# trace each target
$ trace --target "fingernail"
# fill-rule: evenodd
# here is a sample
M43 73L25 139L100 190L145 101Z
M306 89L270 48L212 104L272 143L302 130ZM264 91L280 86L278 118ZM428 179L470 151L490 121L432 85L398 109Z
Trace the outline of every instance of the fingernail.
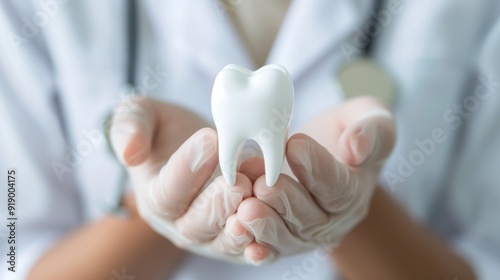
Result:
M267 260L267 258L259 261L250 260L250 262L253 266L258 267L263 265L264 264L268 263Z
M363 163L373 152L375 146L375 142L377 137L377 127L374 125L367 125L361 128L360 132L354 135L353 136L350 141L351 148L353 152L356 159L356 163L359 164Z
M386 109L378 107L376 108L374 108L362 114L357 120L357 121L361 121L371 117L384 117L392 119L393 117L390 111Z
M111 137L111 143L115 154L122 163L126 163L124 157L126 150L127 146L130 142L135 132L135 128L132 126L123 125L119 127L112 128Z
M363 114L357 119L357 123L362 123L362 128L361 126L360 132L352 136L350 140L350 145L353 153L356 159L356 164L361 164L367 160L371 156L375 150L378 130L377 126L373 124L373 122L366 121L366 119L379 117L393 119L391 112L387 109L378 107L379 108L374 108L368 111Z
M266 258L259 260L253 260L245 251L244 256L245 254L245 257L251 265L255 266L256 267L262 266L264 264L268 264L272 262L273 259L274 261L274 257L272 252L269 252L268 256Z
M196 173L213 155L216 150L216 139L213 134L206 132L202 133L199 133L192 143L194 147L194 153L192 156L193 160L192 160L190 168L193 173Z
M128 155L127 164L130 165L134 165L138 163L144 155L144 154L148 152L148 150L144 148L144 146L140 147L142 148L137 149L134 153L129 156Z

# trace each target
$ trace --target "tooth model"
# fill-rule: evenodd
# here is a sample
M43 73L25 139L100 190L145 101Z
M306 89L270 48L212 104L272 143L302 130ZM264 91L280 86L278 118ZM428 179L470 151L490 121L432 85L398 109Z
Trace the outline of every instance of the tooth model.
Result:
M220 71L215 80L212 95L212 112L218 133L219 155L219 161L223 176L230 185L235 184L239 155L246 140L252 139L260 146L264 158L266 182L267 186L274 186L279 176L283 162L289 126L293 108L294 92L292 79L286 70L280 65L270 64L255 71L251 71L238 65L228 65Z

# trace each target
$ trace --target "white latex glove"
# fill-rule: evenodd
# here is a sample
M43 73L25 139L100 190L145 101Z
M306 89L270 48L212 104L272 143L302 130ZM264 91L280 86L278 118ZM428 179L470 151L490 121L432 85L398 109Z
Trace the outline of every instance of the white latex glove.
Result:
M239 222L236 216L236 211L241 201L252 195L252 184L246 176L238 173L235 186L228 185L218 170L217 136L215 130L208 128L199 129L207 125L203 120L182 108L147 98L138 100L130 99L123 103L114 113L111 131L111 140L116 154L128 168L134 189L139 212L142 218L150 224L152 228L179 247L200 255L237 262L250 263L258 263L272 252L264 246L253 242L254 238Z
M311 250L320 246L328 248L336 246L346 234L356 226L366 215L373 192L376 186L383 161L391 152L395 139L395 128L390 112L373 99L361 98L347 102L319 117L303 130L318 141L304 134L297 134L291 137L287 144L286 157L291 170L298 180L288 175L282 174L273 188L266 187L265 176L258 177L254 185L254 197L246 199L241 203L237 213L240 222L254 235L257 242L268 246L277 255L290 255ZM263 174L262 160L259 171L254 171L254 176L259 173Z

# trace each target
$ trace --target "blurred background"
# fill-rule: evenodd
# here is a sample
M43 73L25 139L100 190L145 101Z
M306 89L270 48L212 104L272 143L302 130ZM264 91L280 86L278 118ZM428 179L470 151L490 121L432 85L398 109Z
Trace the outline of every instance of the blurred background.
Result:
M470 1L466 0L415 1L407 0L334 0L330 1L248 0L165 1L153 0L56 0L26 1L0 0L0 170L2 174L0 208L2 223L7 223L9 190L5 170L17 169L15 206L18 272L8 273L11 229L1 226L0 279L24 279L34 264L51 248L76 229L88 223L97 223L110 212L115 213L129 187L125 173L106 143L107 121L113 109L132 94L175 104L195 113L213 126L210 99L214 78L225 65L235 63L254 70L271 63L283 65L294 79L295 105L291 128L292 134L321 113L352 97L366 95L378 98L393 110L398 130L397 145L381 172L380 185L390 193L416 221L423 223L434 233L445 240L477 270L478 279L498 279L500 255L500 222L496 215L500 210L500 187L498 178L500 148L500 2L495 0ZM175 279L244 279L240 269L228 270L221 276L216 264L196 259L178 266ZM307 279L294 274L292 267L304 265L305 256L298 256L259 270L270 279ZM309 279L326 279L336 273L330 263L314 258L316 266L305 274ZM115 267L107 276L112 279L124 279L122 267ZM78 259L78 251L67 259ZM248 276L256 272L248 267Z

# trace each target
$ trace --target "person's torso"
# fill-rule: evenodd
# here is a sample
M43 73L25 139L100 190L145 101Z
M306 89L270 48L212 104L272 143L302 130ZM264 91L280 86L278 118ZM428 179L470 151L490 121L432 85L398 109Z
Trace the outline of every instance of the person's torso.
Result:
M343 95L337 81L337 70L360 54L362 46L358 43L376 21L381 33L375 36L376 46L374 57L396 81L398 93L394 106L398 130L398 143L381 176L381 183L391 191L416 218L429 222L445 189L460 132L444 114L463 99L464 93L475 81L471 75L471 60L475 55L488 20L488 3L469 1L402 1L399 6L383 8L381 16L371 15L371 1L292 1L284 18L265 63L277 63L286 67L294 79L295 103L291 132L295 131L323 111L343 101ZM227 64L234 63L253 69L255 63L242 44L228 16L235 7L215 1L163 1L148 0L140 2L138 34L139 38L136 77L136 87L157 98L182 105L212 122L210 107L212 83L217 73ZM112 108L121 101L120 91L125 81L127 60L125 7L121 1L100 2L92 1L74 1L67 4L69 8L56 17L46 31L48 39L53 39L54 66L58 75L57 80L67 121L68 132L74 146L85 139L83 130L102 129L101 123ZM246 268L192 256L179 270L176 279L289 279L294 279L293 267L299 266L312 279L324 279L332 274L331 262L320 258L314 253L282 259L279 264L256 268ZM91 218L102 215L106 205L114 202L120 170L103 142L77 165L74 171L79 182L87 216ZM432 139L437 128L447 135L447 140L439 143Z

